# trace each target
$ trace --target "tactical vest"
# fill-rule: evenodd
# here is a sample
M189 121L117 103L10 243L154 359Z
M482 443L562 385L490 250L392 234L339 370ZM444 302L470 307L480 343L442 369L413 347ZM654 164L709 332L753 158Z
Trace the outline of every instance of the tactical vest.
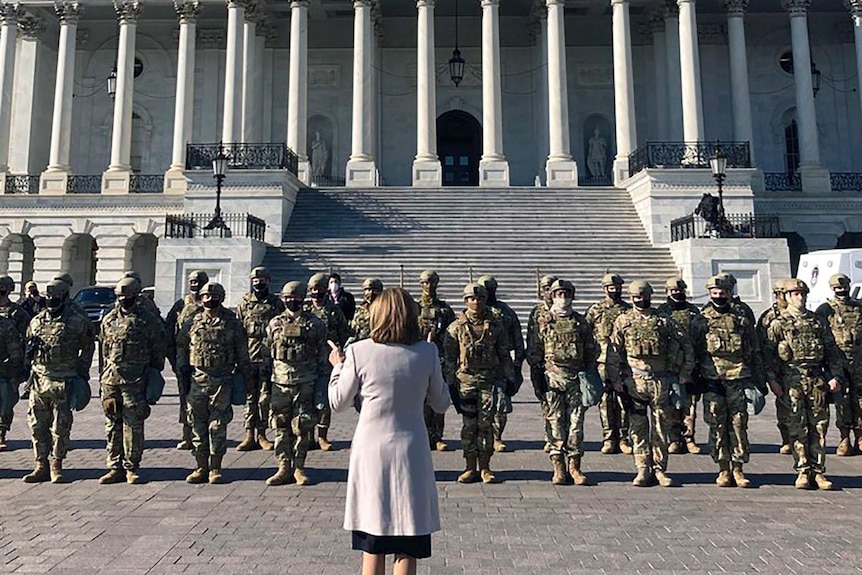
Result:
M114 364L126 363L145 364L150 361L150 351L147 345L147 330L149 326L138 314L122 315L115 309L102 322L101 344L105 361Z
M856 347L862 345L862 323L859 322L862 317L862 306L858 305L846 305L831 299L827 303L832 308L833 312L829 318L829 323L837 345L846 355L848 358L852 358Z
M81 335L74 330L76 320L67 309L59 318L53 318L45 311L38 316L38 321L34 321L31 326L31 336L39 341L38 349L34 363L40 364L49 370L60 370L73 369L77 365L79 350L78 339Z
M711 356L720 358L735 359L741 356L744 351L743 336L742 332L744 328L739 317L733 312L703 315L708 323L708 330L706 334L706 349Z
M644 317L640 317L631 323L625 334L625 342L626 352L629 358L646 360L665 357L668 351L667 327L661 317L656 314L651 314Z
M578 329L579 323L575 317L561 318L557 317L547 323L543 335L546 361L563 366L579 366L582 362L583 343Z
M594 325L594 334L598 342L603 345L613 332L614 323L621 314L627 311L627 307L621 304L608 304L604 301L594 305L600 306L597 320Z
M195 317L189 333L190 341L190 364L196 367L213 370L232 370L236 363L235 352L229 328L229 324L224 317L219 317L217 322L208 319L202 314Z
M428 334L432 333L436 335L443 326L439 325L442 319L443 313L442 307L438 305L437 300L434 300L430 306L422 306L420 302L419 324L421 337L426 340Z
M280 317L272 330L272 343L275 360L292 365L302 362L316 360L316 354L309 344L312 331L312 326L306 318L299 318L293 321Z
M799 318L788 315L784 321L784 338L778 345L778 355L782 360L795 365L818 365L822 363L824 358L824 347L820 322L815 316L805 313Z
M496 368L499 362L495 349L491 320L486 318L481 324L474 325L464 318L459 321L460 371L470 374L476 374L488 370L492 370Z
M363 303L357 309L353 319L353 325L354 335L356 340L367 339L370 335L370 318L369 305Z

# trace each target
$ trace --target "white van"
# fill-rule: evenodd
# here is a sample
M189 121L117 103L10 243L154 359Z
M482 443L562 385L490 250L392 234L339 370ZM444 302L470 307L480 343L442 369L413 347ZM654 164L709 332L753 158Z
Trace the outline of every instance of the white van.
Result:
M851 278L851 297L862 300L862 248L845 249L821 250L801 255L796 278L803 280L808 284L810 291L807 302L807 308L814 310L833 295L829 284L829 279L833 274L842 273Z

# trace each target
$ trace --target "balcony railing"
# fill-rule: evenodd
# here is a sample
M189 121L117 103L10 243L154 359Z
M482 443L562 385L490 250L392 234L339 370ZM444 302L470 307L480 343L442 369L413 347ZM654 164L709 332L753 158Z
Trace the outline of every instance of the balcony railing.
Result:
M800 191L802 188L801 178L799 172L764 172L764 186L766 191Z
M693 214L671 221L671 241L678 241L695 238L775 238L780 237L780 223L777 215L734 214L726 214L722 224L709 222L698 216Z
M598 177L585 175L578 178L578 185L583 187L600 186L612 186L613 184L612 180L610 176L600 176Z
M633 175L647 168L709 168L709 160L719 150L727 155L727 168L751 168L749 142L646 142L629 155L629 172Z
M74 194L101 194L102 188L102 174L97 175L70 175L67 180L67 193Z
M317 187L345 187L345 178L342 176L328 176L320 175L316 176L312 175L312 186Z
M6 180L4 194L39 194L40 175L7 175Z
M130 193L152 193L156 194L163 193L164 189L164 175L154 175L132 174L130 178Z
M220 149L228 158L228 168L234 170L287 170L296 175L298 174L298 156L283 143L245 143L223 144L213 143L211 144L188 144L186 168L190 170L212 170L212 160L218 155Z
M204 227L214 218L212 213L195 213L194 214L172 215L167 215L165 222L165 236L171 238L204 238L208 237L219 238L244 237L263 242L265 237L266 225L265 221L252 215L243 213L227 214L222 214L222 219L228 228L216 228L208 230Z
M830 178L831 188L833 192L855 191L862 191L862 173L850 172L835 172L830 174Z

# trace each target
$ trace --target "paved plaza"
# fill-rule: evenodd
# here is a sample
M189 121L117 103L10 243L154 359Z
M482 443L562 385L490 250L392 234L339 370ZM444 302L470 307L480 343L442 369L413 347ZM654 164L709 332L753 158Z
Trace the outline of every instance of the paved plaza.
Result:
M598 454L600 434L597 409L588 410L584 467L597 487L551 486L550 463L541 449L538 407L525 384L506 433L512 452L495 456L492 461L501 485L458 485L454 481L464 462L458 452L434 453L444 530L433 537L434 557L420 562L419 573L441 575L619 573L862 573L862 457L828 459L829 475L837 485L836 492L796 491L790 456L778 455L772 405L751 423L752 461L746 468L757 489L718 489L713 482L717 469L708 455L671 455L669 472L684 485L673 489L631 487L633 464L630 456ZM143 485L99 485L97 479L104 471L103 417L97 399L75 417L72 448L66 461L68 484L26 485L19 478L33 467L23 402L18 405L9 451L0 453L0 530L0 573L252 573L338 575L358 573L359 555L349 549L349 535L341 529L350 439L357 414L336 414L330 438L336 440L336 452L311 452L308 463L312 487L267 487L264 480L275 470L272 452L229 452L225 459L225 485L188 485L183 481L193 462L190 453L177 451L177 397L169 394L155 407L147 425L147 443L142 470ZM239 408L228 431L234 447L243 433ZM447 438L456 437L458 419L452 411L447 419ZM837 431L829 430L833 453ZM705 426L699 426L699 440L705 440Z

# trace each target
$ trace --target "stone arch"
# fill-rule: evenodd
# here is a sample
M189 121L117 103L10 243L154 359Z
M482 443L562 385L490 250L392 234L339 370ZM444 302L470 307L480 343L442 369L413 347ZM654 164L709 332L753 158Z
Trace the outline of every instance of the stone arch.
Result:
M148 233L136 233L131 236L127 242L125 251L124 270L136 270L141 276L143 288L155 285L156 255L158 243L158 239L154 234Z
M583 175L580 181L588 184L599 185L612 185L611 177L614 157L616 152L614 137L615 133L614 124L603 114L597 113L587 116L583 123L581 135L583 142L583 152L584 156L581 171ZM601 172L598 160L591 162L591 154L590 145L592 140L596 135L598 129L598 137L604 140L604 174L593 174L592 168L594 167ZM597 157L601 147L598 141L595 145Z
M96 280L98 244L93 236L87 233L74 233L66 238L62 247L61 270L71 275L76 288L94 285Z
M311 164L312 177L333 178L337 175L333 171L333 166L342 164L334 161L338 156L338 126L336 120L328 114L321 112L317 112L309 116L307 123L307 148L305 152ZM320 136L320 140L325 147L326 158L319 173L315 174L313 162L315 155L314 147L317 132ZM317 153L321 154L323 149L318 149Z
M0 275L10 275L16 283L16 290L17 294L23 294L23 287L25 283L33 279L35 256L35 246L31 236L24 234L14 233L6 236L0 243Z

